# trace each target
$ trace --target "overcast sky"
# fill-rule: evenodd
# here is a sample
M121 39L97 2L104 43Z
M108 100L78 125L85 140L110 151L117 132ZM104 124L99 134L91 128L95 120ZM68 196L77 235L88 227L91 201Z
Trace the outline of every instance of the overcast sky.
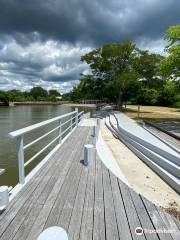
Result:
M27 90L35 86L41 86L47 89L56 89L62 93L70 90L78 81L80 73L88 73L88 66L84 63L80 62L80 56L91 50L93 47L98 47L107 42L117 42L127 38L135 42L137 46L155 52L163 53L164 43L163 36L169 25L176 25L180 19L179 11L180 7L180 0L78 0L0 0L0 90L17 88L15 89Z

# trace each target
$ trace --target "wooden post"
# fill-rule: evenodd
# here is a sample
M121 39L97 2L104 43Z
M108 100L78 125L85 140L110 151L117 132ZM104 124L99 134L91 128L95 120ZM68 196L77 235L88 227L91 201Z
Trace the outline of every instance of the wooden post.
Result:
M19 182L20 184L24 184L25 182L25 177L24 162L24 156L23 141L23 136L19 136L17 140L18 146L18 160L19 176Z

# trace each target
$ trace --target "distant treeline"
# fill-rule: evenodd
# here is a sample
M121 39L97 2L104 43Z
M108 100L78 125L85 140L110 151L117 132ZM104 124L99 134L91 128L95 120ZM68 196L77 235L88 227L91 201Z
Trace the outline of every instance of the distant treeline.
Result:
M126 103L150 105L173 106L180 107L180 24L178 25L169 27L165 35L165 39L169 42L165 49L167 56L161 56L161 55L138 49L134 43L128 40L118 43L106 44L99 48L95 49L81 57L81 61L86 62L89 66L91 70L91 74L87 75L81 75L80 83L74 87L72 91L64 95L64 99L72 101L77 101L81 99L98 99L107 102L117 103L120 109L122 108L122 104Z
M60 99L57 97L61 97L61 94L56 90L50 90L48 91L44 89L41 87L34 87L29 91L20 91L15 89L7 91L1 91L0 89L0 102L7 103L8 105L8 102L15 102L32 101L57 101Z

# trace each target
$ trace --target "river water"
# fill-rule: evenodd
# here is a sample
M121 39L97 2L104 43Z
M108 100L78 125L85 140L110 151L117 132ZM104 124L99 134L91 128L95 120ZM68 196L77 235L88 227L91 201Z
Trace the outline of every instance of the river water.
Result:
M18 170L17 149L16 140L9 137L8 134L10 132L39 122L70 112L74 110L74 107L59 105L53 105L37 106L26 106L4 107L0 107L0 168L7 170L4 174L0 176L0 186L3 185L13 186L17 184L18 180ZM53 138L57 136L56 132L49 136L38 144L33 145L25 154L25 160L27 160L33 155L38 152L41 148L49 143ZM53 129L53 123L51 126L43 127L43 129L39 129L25 137L25 143L30 141L41 135L45 132L45 133L49 130ZM39 158L31 164L30 164L26 170L26 174L51 150L53 146L52 146L43 154ZM83 110L88 111L88 108L79 108L79 112Z

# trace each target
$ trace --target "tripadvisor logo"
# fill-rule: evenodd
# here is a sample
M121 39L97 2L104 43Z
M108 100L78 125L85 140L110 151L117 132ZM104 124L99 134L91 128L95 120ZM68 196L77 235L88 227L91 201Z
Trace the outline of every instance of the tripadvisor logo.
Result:
M136 235L142 235L143 233L143 229L140 227L136 227L135 230Z

